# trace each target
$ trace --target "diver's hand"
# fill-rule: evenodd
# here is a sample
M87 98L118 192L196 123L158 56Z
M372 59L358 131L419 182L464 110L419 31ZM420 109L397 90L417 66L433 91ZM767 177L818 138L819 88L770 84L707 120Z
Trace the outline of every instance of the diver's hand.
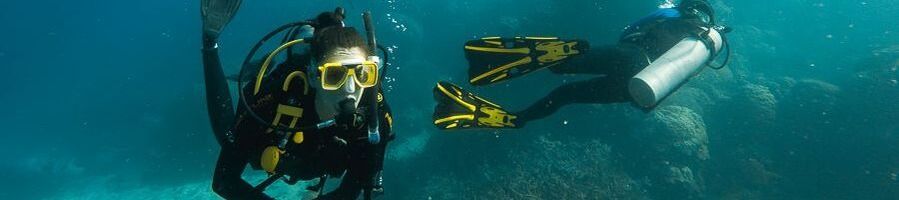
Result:
M235 15L241 4L241 0L201 0L201 13L203 24L203 33L204 39L217 39L224 28L231 20Z

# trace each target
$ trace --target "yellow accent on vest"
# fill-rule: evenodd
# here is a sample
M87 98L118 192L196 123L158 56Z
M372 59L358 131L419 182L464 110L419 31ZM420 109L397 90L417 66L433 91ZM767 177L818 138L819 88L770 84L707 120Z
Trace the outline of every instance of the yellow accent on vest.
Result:
M302 94L307 95L309 91L309 88L308 79L305 73L301 71L296 71L291 73L290 73L285 80L282 86L282 90L286 92L289 88L290 84L294 78L298 77L303 79L302 83L304 84L304 89Z
M388 123L388 128L392 128L392 118L390 114L391 113L385 113L385 117Z
M280 159L280 155L284 152L275 146L268 146L263 152L260 161L261 166L265 171L270 173L274 173L278 164Z
M284 44L279 47L275 50L271 52L264 62L259 71L257 76L256 83L254 87L254 95L258 94L259 91L261 86L261 82L266 70L271 62L271 61L276 54L285 49L296 44L303 43L304 39L297 39Z
M293 136L292 141L296 144L300 144L304 141L304 137L303 132L296 132Z
M280 104L279 103L276 114L272 122L273 125L278 125L280 122L282 115L287 115L292 117L291 121L288 127L293 128L296 124L299 118L302 116L303 110L302 108L291 106Z

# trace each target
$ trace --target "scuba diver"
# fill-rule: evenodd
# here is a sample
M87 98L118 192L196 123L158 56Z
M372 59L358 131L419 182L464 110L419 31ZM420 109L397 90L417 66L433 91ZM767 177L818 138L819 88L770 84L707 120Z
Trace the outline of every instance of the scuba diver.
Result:
M545 68L556 74L584 74L598 76L587 80L569 83L556 88L548 95L522 111L511 113L498 105L465 90L449 82L439 82L434 89L435 98L438 102L433 116L435 126L441 129L476 128L521 128L528 122L549 116L563 106L576 103L604 104L633 102L646 110L650 110L689 78L699 72L706 64L710 64L727 44L722 33L727 33L731 29L716 25L712 7L706 0L683 0L674 8L660 9L630 25L624 31L617 44L593 48L584 40L564 40L553 37L515 37L511 38L491 37L468 41L464 47L469 66L470 84L477 86L490 85L518 77ZM727 63L727 58L721 66L712 68L719 69Z
M345 15L343 9L322 13L312 20L290 23L278 28L262 38L252 49L246 58L236 79L239 99L236 113L233 108L230 90L219 59L217 40L223 29L235 15L240 5L241 0L201 0L201 12L203 21L202 52L208 112L216 139L221 147L212 182L212 190L226 199L273 199L264 193L265 188L279 179L292 185L301 180L319 179L318 184L308 187L311 194L321 194L326 180L330 177L342 178L338 188L316 199L356 199L362 194L366 200L383 192L381 174L386 145L393 138L391 113L380 86L386 68L378 70L388 62L376 55L376 48L387 54L384 48L376 45L370 13L364 13L367 43L354 28L344 26ZM261 62L251 62L255 54L266 41L282 32L286 33L279 47L273 51ZM240 176L248 163L254 170L263 170L269 174L269 178L254 187ZM277 55L287 50L286 60L269 69ZM258 73L252 76L246 76L250 69L258 66Z

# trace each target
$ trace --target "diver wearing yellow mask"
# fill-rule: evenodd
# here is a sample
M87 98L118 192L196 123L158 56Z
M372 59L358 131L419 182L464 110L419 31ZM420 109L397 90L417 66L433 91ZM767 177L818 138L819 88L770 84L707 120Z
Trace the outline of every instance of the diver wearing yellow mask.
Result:
M381 92L380 81L383 75L379 70L384 64L374 51L377 47L374 41L369 15L366 15L366 29L369 39L367 44L354 28L344 26L342 9L320 14L316 19L288 24L265 36L251 51L243 66L259 66L259 71L242 69L237 79L240 92L237 113L233 109L227 82L219 60L216 40L223 27L230 21L240 4L240 0L203 0L202 11L204 21L203 56L209 114L215 135L221 147L213 179L213 191L227 199L273 199L264 193L264 189L275 181L283 180L289 184L320 178L319 183L307 189L316 194L320 193L328 177L342 177L340 187L316 199L356 199L362 193L367 200L381 191L381 173L386 145L393 137L391 129L392 121L389 107ZM285 36L280 47L269 53L262 63L249 62L264 42L286 30ZM264 170L271 176L255 187L240 177L247 164L258 170ZM287 59L276 66L271 65L278 54L287 50ZM294 50L304 50L309 53L295 53ZM309 48L303 49L299 44L308 44ZM251 71L255 71L255 76L245 76ZM304 31L313 36L301 36Z

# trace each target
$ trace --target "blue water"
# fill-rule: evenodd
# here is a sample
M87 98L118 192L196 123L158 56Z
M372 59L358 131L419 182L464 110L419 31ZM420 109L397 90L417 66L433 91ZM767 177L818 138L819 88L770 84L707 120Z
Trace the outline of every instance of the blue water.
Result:
M457 83L513 110L523 109L559 85L584 78L540 72L492 87L476 88L466 84L467 71L462 46L465 41L486 36L555 36L588 40L593 44L613 44L625 26L660 7L657 0L619 1L593 0L547 1L525 0L389 1L317 0L309 1L246 1L219 41L226 74L236 73L246 52L257 39L280 24L308 18L339 5L347 9L349 25L361 26L361 10L374 12L380 42L393 50L390 76L386 83L388 100L393 107L398 138L391 144L385 168L385 199L678 199L696 195L709 199L899 199L899 103L899 22L899 2L892 0L864 0L712 1L722 22L736 29L729 37L734 50L733 63L723 70L706 69L651 112L644 112L628 104L567 106L553 115L517 130L442 132L433 127L431 118L434 102L431 89L440 79ZM199 1L1 1L0 6L0 67L2 71L0 101L5 109L0 119L0 199L218 199L209 186L218 148L212 136L206 112L201 66ZM304 194L302 187L278 183L267 193L280 198L295 198ZM265 173L246 172L247 179L259 181Z

